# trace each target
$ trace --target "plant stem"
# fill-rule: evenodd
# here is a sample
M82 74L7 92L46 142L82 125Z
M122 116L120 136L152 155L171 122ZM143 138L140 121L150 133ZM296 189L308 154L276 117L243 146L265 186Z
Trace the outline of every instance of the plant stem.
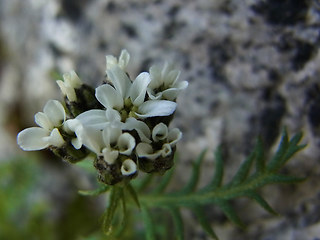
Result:
M245 196L245 193L255 190L267 184L272 182L271 179L276 175L270 172L266 172L257 176L254 175L245 181L238 185L231 187L227 185L223 187L217 189L207 190L202 190L195 192L186 194L182 193L155 194L145 195L140 195L139 200L141 204L150 207L156 207L165 205L168 206L188 206L193 205L196 203L201 205L210 203L221 200L228 200L236 197Z

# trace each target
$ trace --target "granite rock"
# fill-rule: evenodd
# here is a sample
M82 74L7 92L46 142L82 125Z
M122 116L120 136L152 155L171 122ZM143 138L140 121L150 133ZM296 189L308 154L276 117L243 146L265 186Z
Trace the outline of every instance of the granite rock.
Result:
M0 159L18 151L14 141L17 131L33 124L33 114L41 109L48 98L61 98L54 80L70 69L75 69L83 80L95 86L101 83L104 77L105 54L118 55L122 48L127 48L133 58L128 70L133 77L153 64L168 61L174 62L181 71L181 80L189 80L189 87L178 99L179 106L173 125L178 127L185 133L182 142L178 148L181 156L179 181L186 181L185 171L189 170L191 161L206 147L210 150L204 165L214 167L212 151L219 145L223 144L228 166L226 178L230 177L239 164L252 148L257 135L261 135L268 150L274 151L273 147L278 141L282 127L286 125L290 134L303 130L308 147L287 165L286 171L310 179L298 185L268 187L264 191L265 197L283 217L273 217L260 210L249 201L242 201L237 208L249 226L246 232L241 231L227 222L218 211L212 210L210 217L221 239L320 239L320 184L319 150L320 144L320 62L319 43L320 5L317 0L271 0L267 1L205 0L194 1L188 0L121 0L117 1L93 0L80 1L72 0L51 1L39 0L0 0L0 87L0 144ZM207 239L196 225L190 233L191 239ZM204 169L204 183L210 174Z

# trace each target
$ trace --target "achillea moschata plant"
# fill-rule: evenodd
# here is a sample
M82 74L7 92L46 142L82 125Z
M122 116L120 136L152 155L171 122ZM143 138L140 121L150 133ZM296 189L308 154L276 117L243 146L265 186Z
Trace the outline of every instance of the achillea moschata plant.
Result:
M24 151L34 151L48 148L56 155L71 163L77 163L85 159L89 155L93 156L92 165L96 170L101 187L92 191L78 191L83 195L96 195L108 192L108 206L103 218L102 226L105 234L118 239L139 239L133 236L128 237L128 231L124 231L130 224L133 229L136 225L132 219L137 208L141 214L136 220L142 219L145 223L145 231L147 239L168 239L184 239L184 225L180 212L181 208L186 208L193 212L203 229L213 238L218 239L206 217L204 208L212 204L219 206L226 216L238 226L243 227L244 225L229 202L240 197L247 197L254 200L270 213L276 213L260 194L258 190L267 184L280 183L294 183L304 179L282 174L280 170L305 145L298 145L303 135L298 133L290 141L285 130L277 153L269 159L262 146L260 138L251 154L241 165L233 178L227 183L223 183L224 163L220 148L216 153L216 162L212 180L204 187L198 190L197 185L200 175L201 164L204 158L205 150L196 161L188 183L176 192L167 192L166 188L170 182L172 176L177 142L181 139L183 133L177 128L168 127L177 108L176 99L181 91L187 88L187 81L178 81L179 72L167 63L162 67L152 66L148 72L140 73L135 79L131 79L126 70L131 55L124 49L118 59L112 56L106 56L106 78L103 84L94 89L82 82L74 71L64 74L63 80L56 81L64 96L64 103L54 100L49 100L44 107L43 112L38 112L35 116L35 121L39 127L31 127L20 132L17 137L18 144ZM161 208L166 210L172 218L175 227L174 233L157 233L153 208ZM163 175L161 180L156 182L152 181L153 173ZM145 172L144 177L134 182L132 181L140 172ZM158 220L157 225L168 224Z

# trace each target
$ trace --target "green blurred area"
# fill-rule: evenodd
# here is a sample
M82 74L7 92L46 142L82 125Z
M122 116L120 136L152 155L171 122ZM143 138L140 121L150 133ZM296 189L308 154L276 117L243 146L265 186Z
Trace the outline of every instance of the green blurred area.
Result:
M73 190L67 201L55 202L58 201L50 196L50 189L45 189L43 182L46 174L46 171L36 158L16 157L9 160L0 160L0 240L19 240L23 239L34 240L64 240L77 239L81 240L88 239L93 240L102 238L99 234L100 230L99 219L102 213L97 211L98 199L85 197L78 195L76 189ZM63 187L60 191L66 191Z
M104 213L108 204L105 194L101 196L83 196L78 194L78 190L87 190L85 189L79 189L79 183L81 178L86 177L92 178L93 182L90 188L95 189L99 185L96 179L96 173L92 165L92 159L87 159L80 162L74 166L64 163L59 159L53 158L46 152L29 153L4 160L0 160L0 240L19 240L23 239L34 240L118 240L145 239L145 231L140 212L134 204L129 204L127 210L126 221L117 226L124 231L122 231L112 237L104 235L101 226ZM172 231L172 223L166 212L159 209L160 210L154 212L153 218L158 224L154 227L159 239L173 239ZM134 185L138 184L142 179L137 178Z

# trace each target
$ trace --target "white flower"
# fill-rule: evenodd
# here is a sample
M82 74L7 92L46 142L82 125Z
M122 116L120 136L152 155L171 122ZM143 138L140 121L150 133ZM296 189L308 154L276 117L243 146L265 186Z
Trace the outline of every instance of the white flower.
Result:
M70 119L66 121L65 122L63 126L63 130L67 133L71 135L73 132L76 136L76 137L71 139L71 143L74 147L76 149L80 149L82 146L85 138L86 132L90 129L84 129L83 125L81 123L78 119Z
M122 129L109 123L105 127L102 131L99 129L82 125L78 119L67 120L66 124L71 131L74 131L78 138L73 139L72 143L77 150L83 145L93 152L97 154L98 157L103 156L105 161L109 164L114 164L119 155L120 154L130 156L132 152L136 145L134 137L130 134L126 132L122 134Z
M101 104L106 108L112 108L120 110L124 107L124 101L128 98L130 98L132 104L136 106L140 105L144 102L147 86L150 82L150 78L148 73L144 72L138 75L136 79L131 84L131 81L122 69L115 65L112 69L108 70L111 82L115 87L108 84L100 85L96 90L96 97Z
M128 131L134 130L137 132L139 137L141 141L149 143L151 143L151 142L150 138L151 134L150 130L147 124L143 122L132 117L131 117L126 120L126 122L122 125L123 130L130 130Z
M127 156L131 155L132 152L136 144L135 141L134 137L132 136L128 133L122 133L122 129L111 127L113 126L109 126L104 129L102 133L105 146L105 147L118 150L120 154L127 155Z
M162 69L157 66L153 66L149 69L151 81L147 90L150 99L166 99L171 101L175 100L180 92L188 86L188 82L186 81L178 82L179 74L180 76L180 71L173 69L173 65L165 63Z
M125 71L130 59L130 55L126 49L123 49L121 52L121 53L118 60L113 56L111 55L107 55L106 58L106 68L107 70L114 66L114 65L118 65L119 67Z
M164 123L160 123L158 124L153 128L152 133L152 139L156 142L166 139L168 135L168 129L167 125L164 124Z
M124 133L118 138L117 145L119 152L120 153L124 155L128 155L129 156L132 152L136 144L135 141L134 137L132 136L128 133Z
M170 115L175 111L176 107L176 103L171 101L161 100L151 100L145 101L145 97L148 85L151 81L148 73L144 72L138 75L136 79L132 82L121 68L115 65L107 70L108 76L113 86L106 84L99 86L96 90L96 98L106 109L110 108L115 109L119 111L126 109L128 115L135 115L141 118L145 118L159 116L166 116Z
M178 141L182 138L182 134L180 130L178 128L174 128L169 130L167 126L163 123L159 123L153 128L152 133L152 139L156 142L165 140L165 142L169 143L171 147L174 147Z
M108 164L114 164L117 159L119 155L119 153L118 149L115 149L118 142L119 137L120 137L122 132L121 129L117 128L114 128L110 126L108 127L106 127L102 134L103 136L104 146L101 152L104 159ZM135 141L134 144L135 146Z
M77 124L81 124L82 127L87 128L93 128L98 130L102 130L109 126L114 128L118 128L122 130L126 130L130 131L135 130L142 141L150 143L151 142L150 138L151 132L147 124L135 118L131 117L127 118L125 122L121 122L121 118L119 112L115 110L111 109L103 110L93 109L95 110L90 110L85 112L81 114L76 117ZM73 131L78 135L75 127L73 127ZM73 121L74 120L69 120L66 122Z
M137 170L137 166L135 162L134 161L130 159L126 159L122 164L121 169L121 173L126 176L134 174Z
M121 121L121 117L119 112L115 110L111 109L104 110L94 109L92 110L86 111L80 114L76 117L77 120L81 122L82 125L86 127L90 127L102 130L108 125L111 124L114 126L118 126L120 129L123 124Z
M170 130L167 137L167 142L171 145L169 146L174 147L177 143L182 137L182 133L178 128L174 128Z
M55 100L49 100L44 107L43 112L38 112L35 116L35 122L41 127L34 127L28 128L20 132L17 137L17 143L23 150L27 151L31 151L44 149L50 146L60 147L64 144L64 140L60 133L58 129L65 121L66 117L65 109L59 101Z
M76 89L80 88L82 84L82 82L74 71L71 71L62 75L64 80L65 81L59 80L56 81L62 92L69 100L69 101L74 102L78 99L77 98L75 90Z
M153 147L150 143L142 142L137 145L136 150L138 157L143 157L147 158L151 160L154 160L161 156L161 157L165 157L169 156L172 152L172 149L180 139L181 139L182 135L181 131L177 128L171 129L169 132L166 125L162 123L158 123L154 128L152 132L152 138L154 142L163 141L163 144L160 150L155 150Z
M109 164L114 164L119 155L119 151L108 148L104 148L102 151L102 155L104 160Z
M102 132L103 131L98 128L97 128L89 126L84 126L80 120L76 119L70 119L65 122L63 128L68 134L72 134L73 133L77 136L71 140L71 142L75 149L80 149L83 145L89 149L91 151L97 153L95 154L100 154L102 150L105 145L103 141Z
M108 126L103 130L102 134L104 146L101 151L101 152L102 153L97 155L103 156L105 161L109 164L114 164L119 154L130 156L132 152L136 145L134 137L132 136L128 133L122 133L121 129L117 128L113 128L112 126Z

